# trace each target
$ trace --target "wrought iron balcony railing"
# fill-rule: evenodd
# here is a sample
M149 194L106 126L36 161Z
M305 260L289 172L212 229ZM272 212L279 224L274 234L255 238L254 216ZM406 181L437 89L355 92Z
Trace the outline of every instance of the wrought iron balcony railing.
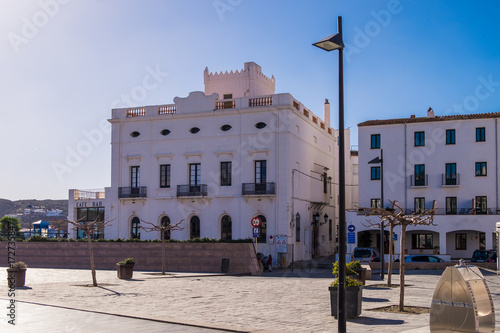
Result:
M178 197L191 196L206 196L207 194L207 185L205 184L201 184L199 185L177 185L177 195Z
M141 187L119 187L118 190L118 197L121 198L143 198L147 197L147 187L143 186L139 186Z
M275 193L275 183L271 182L267 183L243 183L242 186L242 195L274 195Z

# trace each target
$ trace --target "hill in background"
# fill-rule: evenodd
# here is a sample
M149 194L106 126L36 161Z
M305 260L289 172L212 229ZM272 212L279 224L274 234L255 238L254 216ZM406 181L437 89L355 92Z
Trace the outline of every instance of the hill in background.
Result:
M0 199L0 217L11 214L21 214L17 217L20 219L23 228L29 227L30 223L38 220L51 221L59 219L65 219L68 214L68 200L36 200L32 199L11 201L7 199ZM30 204L35 207L38 208L44 207L46 211L57 210L61 210L62 212L60 216L48 216L44 213L31 211L31 214L24 214L26 209Z

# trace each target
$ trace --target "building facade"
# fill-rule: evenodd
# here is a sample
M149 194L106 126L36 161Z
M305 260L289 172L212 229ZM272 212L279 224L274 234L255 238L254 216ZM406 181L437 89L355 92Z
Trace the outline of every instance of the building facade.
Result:
M391 207L389 200L394 201L408 214L435 207L434 223L429 226L412 226L407 229L405 253L412 254L440 252L454 258L470 259L475 249L491 249L496 247L495 224L499 219L499 126L500 113L436 116L431 108L425 117L412 117L403 119L371 120L359 124L359 207L380 207L382 177L384 198L382 207ZM371 241L371 246L379 247L380 232L371 228L366 218L353 211L348 213L348 222L356 227L356 243L365 246ZM399 242L394 242L396 254L400 254ZM389 240L385 239L385 253L389 252ZM383 151L382 165L376 161ZM375 223L379 221L376 216L368 218Z
M165 237L174 239L209 238L232 240L252 238L255 232L250 222L257 217L261 220L256 251L273 255L273 259L296 260L334 254L337 246L336 241L338 177L338 132L330 127L330 104L326 101L322 120L288 93L275 94L275 79L264 75L257 64L249 62L240 70L223 73L210 73L207 68L204 73L205 90L192 92L185 98L176 97L173 104L116 109L112 110L112 172L111 187L106 190L106 219L114 221L104 232L105 238L161 239L160 232L147 232L142 228L150 223L155 225L180 223L185 229L166 233ZM357 155L346 158L350 182L357 182L356 169ZM357 187L352 185L347 193L349 205L357 198ZM350 146L346 139L346 152Z

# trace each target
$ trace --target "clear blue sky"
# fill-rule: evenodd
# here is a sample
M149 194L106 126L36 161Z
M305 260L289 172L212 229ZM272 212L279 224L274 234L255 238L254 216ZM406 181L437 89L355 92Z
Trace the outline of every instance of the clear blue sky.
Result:
M332 126L337 127L337 98L338 52L324 52L311 44L337 31L337 16L343 16L345 51L345 127L352 127L351 144L357 144L357 124L366 120L426 115L427 108L432 107L437 115L500 112L500 25L498 21L499 5L497 1L369 0L346 1L334 0L297 1L231 0L40 0L35 1L1 0L0 5L0 68L1 170L0 199L65 199L70 188L87 189L103 188L110 185L110 134L101 122L110 117L112 106L168 104L177 96L186 97L190 91L203 90L203 70L220 71L242 69L244 62L253 61L261 66L265 75L276 77L276 93L289 93L321 117L324 99L328 98L332 104ZM77 158L70 152L81 151Z

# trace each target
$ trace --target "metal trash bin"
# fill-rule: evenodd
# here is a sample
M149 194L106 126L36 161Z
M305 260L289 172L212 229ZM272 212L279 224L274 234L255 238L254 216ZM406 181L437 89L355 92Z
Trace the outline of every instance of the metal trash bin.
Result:
M469 266L461 264L453 267L447 267L443 273L437 285L433 296L430 313L430 331L434 333L447 332L494 332L495 328L495 319L494 306L491 295L485 280L479 269L474 266Z
M222 258L221 261L221 272L225 273L229 272L229 258Z

